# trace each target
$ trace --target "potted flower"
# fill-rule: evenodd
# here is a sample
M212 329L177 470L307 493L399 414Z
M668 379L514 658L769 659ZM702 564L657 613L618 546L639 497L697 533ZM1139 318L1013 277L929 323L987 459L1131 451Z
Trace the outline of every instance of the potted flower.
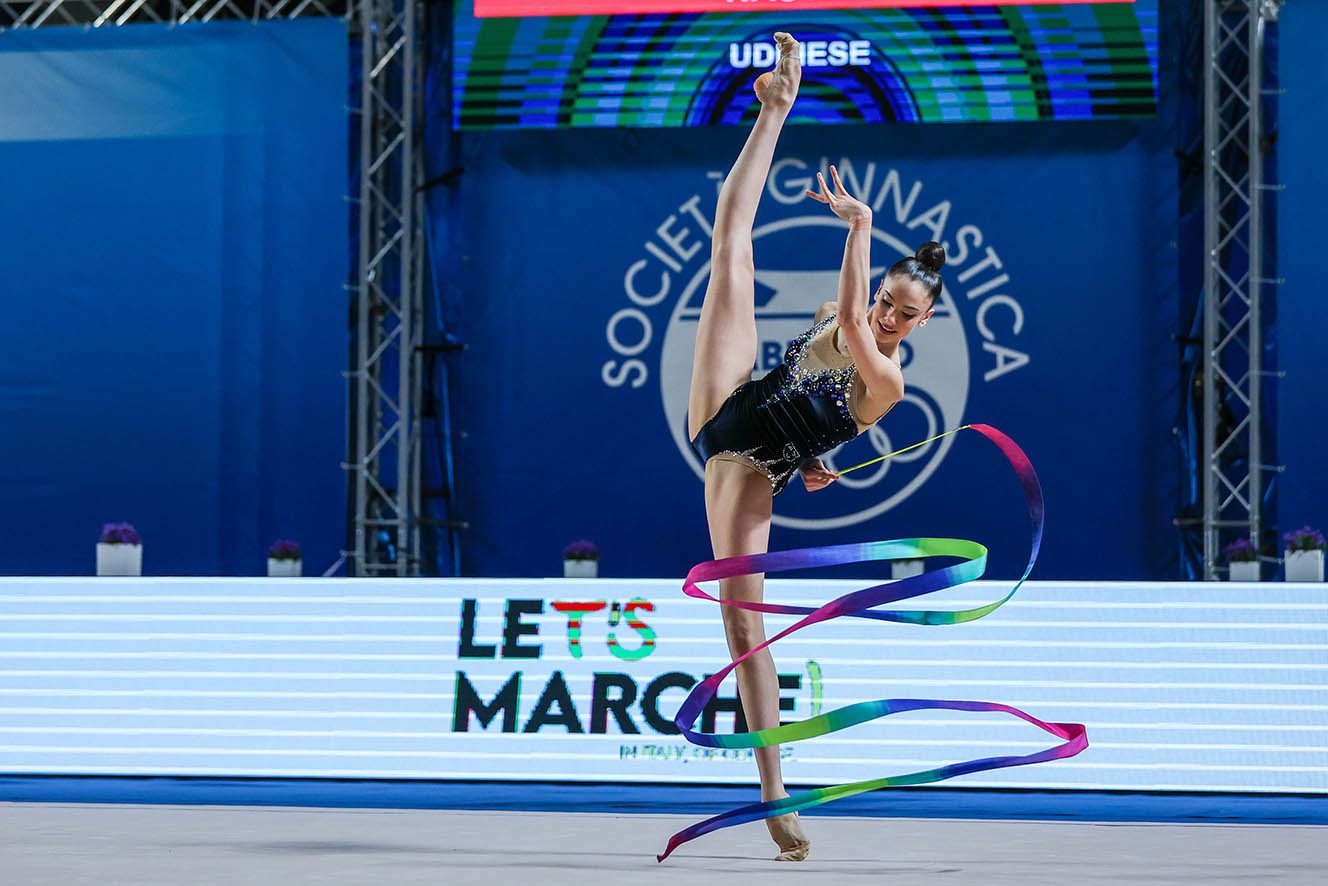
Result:
M1324 561L1325 539L1323 533L1307 525L1296 531L1287 533L1283 537L1284 545L1285 581L1301 581L1324 582Z
M598 552L597 546L592 542L585 540L579 540L567 546L563 552L564 568L564 577L591 578L597 577Z
M1257 552L1249 538L1238 538L1223 549L1223 553L1229 565L1229 581L1254 582L1260 580L1260 566Z
M302 573L302 552L300 547L296 542L279 538L269 547L267 565L267 573L269 577L300 577Z
M101 576L142 576L142 541L140 536L130 523L106 523L103 527L101 536L96 546L96 575Z

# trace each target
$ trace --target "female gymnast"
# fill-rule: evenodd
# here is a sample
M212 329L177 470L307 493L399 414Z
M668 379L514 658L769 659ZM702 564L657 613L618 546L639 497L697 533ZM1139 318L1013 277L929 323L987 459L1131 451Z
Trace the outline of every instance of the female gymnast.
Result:
M761 75L754 85L761 107L753 129L721 189L713 227L712 268L699 322L689 397L689 438L703 461L706 514L716 559L767 552L773 500L796 470L810 492L822 489L838 478L816 457L866 431L904 396L899 350L900 341L928 320L940 291L944 251L932 242L890 268L869 306L869 258L872 216L870 208L847 193L834 166L830 166L833 188L818 174L819 191L805 194L826 205L849 225L836 302L826 302L817 312L815 325L789 345L784 363L756 382L750 379L757 353L752 228L780 130L792 107L800 82L799 44L789 33L774 34L781 51L774 70ZM770 652L763 650L737 667L739 691L749 729L759 730L779 725L777 676ZM766 639L760 612L722 607L729 650L736 659ZM811 847L795 813L765 820L783 861L802 861ZM755 749L763 801L786 797L777 746ZM763 575L750 575L721 581L722 598L760 602Z

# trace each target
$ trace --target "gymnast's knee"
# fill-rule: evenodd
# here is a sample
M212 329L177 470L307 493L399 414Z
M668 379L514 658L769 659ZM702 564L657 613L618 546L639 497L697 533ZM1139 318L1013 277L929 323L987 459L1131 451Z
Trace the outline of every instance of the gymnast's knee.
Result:
M754 275L754 262L753 247L749 237L725 236L716 231L712 244L712 274L726 272L737 274Z
M765 633L760 617L747 617L759 615L757 613L741 612L742 617L725 619L725 631L730 650L735 657L745 654L766 640Z

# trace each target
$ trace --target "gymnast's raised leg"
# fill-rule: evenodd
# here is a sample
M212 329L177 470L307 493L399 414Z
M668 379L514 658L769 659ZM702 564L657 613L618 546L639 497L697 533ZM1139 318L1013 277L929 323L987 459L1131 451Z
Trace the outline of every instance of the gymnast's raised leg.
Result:
M749 380L757 354L752 229L780 131L796 96L801 77L797 40L781 32L774 35L781 52L774 71L760 76L755 87L763 106L744 146L721 189L713 230L711 274L700 317L689 397L689 437L694 438L703 425L717 412L731 392ZM705 467L705 502L712 545L715 558L764 553L768 548L773 496L770 480L757 471L731 461L711 459ZM737 666L737 681L749 730L757 730L779 726L777 674L770 653L764 650ZM722 607L730 653L737 658L765 640L762 613ZM777 861L802 861L811 848L795 813L766 820L779 851ZM764 801L787 797L780 766L778 745L755 750ZM750 575L721 581L721 598L761 601L763 575Z

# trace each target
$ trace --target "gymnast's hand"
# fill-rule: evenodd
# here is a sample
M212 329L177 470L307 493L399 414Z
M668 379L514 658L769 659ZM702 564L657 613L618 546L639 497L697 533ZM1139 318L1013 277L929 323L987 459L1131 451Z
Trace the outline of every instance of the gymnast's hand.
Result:
M834 184L834 190L829 190L823 177L819 172L816 177L820 187L820 193L806 189L805 194L815 200L827 204L838 217L851 222L864 220L869 227L872 216L872 212L870 208L850 195L844 187L835 166L829 167Z
M819 458L810 458L803 461L798 468L808 491L816 491L824 488L835 481L839 475L827 469Z

